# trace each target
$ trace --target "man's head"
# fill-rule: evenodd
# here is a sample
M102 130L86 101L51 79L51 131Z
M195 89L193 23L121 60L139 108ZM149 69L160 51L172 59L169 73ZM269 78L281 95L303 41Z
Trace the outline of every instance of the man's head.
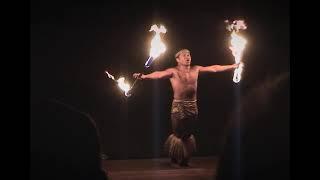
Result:
M182 65L189 66L191 63L191 55L189 50L187 49L183 49L179 51L175 54L175 56L176 60L178 64L178 65Z

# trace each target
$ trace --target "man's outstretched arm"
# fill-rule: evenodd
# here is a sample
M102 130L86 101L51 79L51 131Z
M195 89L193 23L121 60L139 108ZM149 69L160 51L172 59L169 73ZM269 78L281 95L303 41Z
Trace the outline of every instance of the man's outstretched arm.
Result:
M141 80L142 79L160 79L171 78L173 74L173 71L171 69L167 69L163 71L156 71L152 73L148 74L135 73L133 75L134 78L137 78Z
M203 67L204 66L198 66L199 68L199 72L220 72L236 69L240 64L239 62L238 64L226 65L215 65Z

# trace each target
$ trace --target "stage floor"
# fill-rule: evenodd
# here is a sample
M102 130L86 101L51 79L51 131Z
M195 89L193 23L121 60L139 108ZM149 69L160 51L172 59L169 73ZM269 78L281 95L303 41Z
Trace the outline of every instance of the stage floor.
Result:
M110 180L214 180L216 170L217 162L217 157L193 157L190 162L190 167L171 166L169 158L149 159L141 159L119 160L104 160L103 165L109 176Z

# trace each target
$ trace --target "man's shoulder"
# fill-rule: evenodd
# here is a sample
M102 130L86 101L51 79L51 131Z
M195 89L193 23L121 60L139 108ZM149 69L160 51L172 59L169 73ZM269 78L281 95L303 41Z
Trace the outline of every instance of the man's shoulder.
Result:
M199 70L200 67L202 67L198 65L194 65L190 68L195 71Z
M166 71L172 72L176 72L178 70L177 67L170 67L172 68L167 68Z

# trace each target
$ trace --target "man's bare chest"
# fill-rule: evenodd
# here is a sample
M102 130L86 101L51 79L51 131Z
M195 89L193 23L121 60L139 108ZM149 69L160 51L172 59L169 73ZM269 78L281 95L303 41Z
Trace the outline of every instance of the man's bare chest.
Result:
M175 79L181 83L192 84L196 83L197 79L197 74L194 72L178 72L177 75L177 79Z

